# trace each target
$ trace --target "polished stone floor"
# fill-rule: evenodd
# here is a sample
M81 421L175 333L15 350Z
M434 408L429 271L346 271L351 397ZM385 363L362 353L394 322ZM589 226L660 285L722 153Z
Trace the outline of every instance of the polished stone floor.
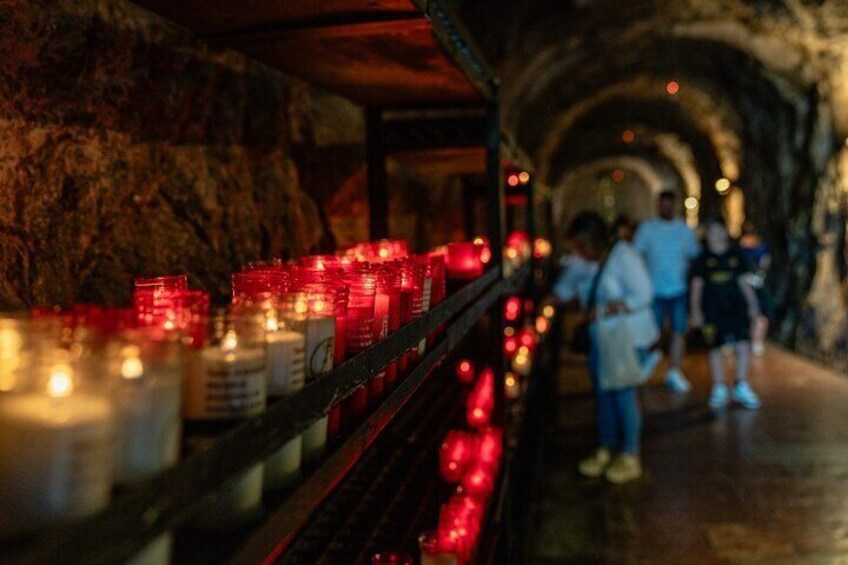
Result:
M602 481L581 479L575 471L577 461L592 449L594 437L591 399L580 360L569 359L557 380L559 392L556 434L548 444L545 478L533 543L534 564L595 563L666 563L673 564L728 563L848 563L848 378L772 346L753 366L751 382L763 399L763 407L755 412L734 408L717 415L705 408L710 386L704 353L689 354L683 368L695 386L689 395L672 395L656 379L643 388L641 397L645 421L643 444L644 478L616 487Z

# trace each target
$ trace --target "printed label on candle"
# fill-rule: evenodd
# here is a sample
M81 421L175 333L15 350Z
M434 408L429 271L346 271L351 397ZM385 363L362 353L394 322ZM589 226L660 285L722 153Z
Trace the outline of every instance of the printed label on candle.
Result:
M186 419L230 419L248 417L260 413L266 407L267 393L266 371L264 350L258 349L245 349L232 352L225 352L217 348L211 347L203 350L201 367L191 372L186 383Z
M429 312L431 299L432 283L432 278L425 278L423 286L423 294L421 308L422 315ZM427 338L425 337L418 343L418 351L419 355L425 354Z
M302 334L295 332L281 332L267 335L268 392L269 396L283 396L301 389L304 385L306 368L305 361L305 338Z
M366 318L364 319L352 320L348 327L347 342L348 351L353 352L358 352L370 347L373 343L373 334L375 321L374 318Z
M307 370L307 380L311 380L333 369L335 322L335 317L317 317L308 320L306 326L306 348Z

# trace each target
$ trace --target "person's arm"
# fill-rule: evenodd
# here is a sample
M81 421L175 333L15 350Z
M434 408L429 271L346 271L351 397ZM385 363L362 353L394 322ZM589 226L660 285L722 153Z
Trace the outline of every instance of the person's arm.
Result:
M754 289L746 280L744 276L739 276L737 279L737 283L744 296L747 303L747 310L749 319L754 320L760 316L760 309L758 300Z
M617 261L614 272L623 288L624 294L621 301L615 301L607 304L607 314L614 314L634 311L649 307L653 299L653 288L651 280L641 256L633 248L625 248L616 257Z
M702 306L702 300L704 285L704 279L699 276L692 277L690 288L690 315L691 319L690 323L693 328L699 328L704 326L704 318Z

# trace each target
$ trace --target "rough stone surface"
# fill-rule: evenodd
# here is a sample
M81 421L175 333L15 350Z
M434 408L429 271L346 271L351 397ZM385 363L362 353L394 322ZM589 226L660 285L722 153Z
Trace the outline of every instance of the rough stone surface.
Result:
M81 301L121 305L129 299L132 276L188 272L193 286L210 290L219 301L229 293L229 273L251 259L294 256L368 239L362 109L230 51L211 48L186 31L124 0L0 0L0 310ZM437 227L422 213L421 198L442 204L452 196L443 181L422 179L398 170L393 176L392 229L421 246L445 242L439 235L457 216L440 214Z

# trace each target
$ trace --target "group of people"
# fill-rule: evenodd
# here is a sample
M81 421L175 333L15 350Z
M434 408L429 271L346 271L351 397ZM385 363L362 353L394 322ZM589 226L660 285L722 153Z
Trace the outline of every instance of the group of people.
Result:
M681 368L689 328L699 331L707 348L713 384L708 403L712 409L721 410L733 402L747 409L759 409L761 401L748 382L752 334L759 354L762 350L762 341L766 328L757 289L762 287L762 270L767 267L768 250L750 229L738 245L733 241L723 220L717 216L704 223L703 244L699 244L694 233L677 214L676 192L668 190L658 196L658 216L642 223L634 233L626 220L610 226L595 212L581 212L572 220L565 234L572 254L565 270L553 289L558 301L581 304L585 317L590 375L595 395L598 444L594 454L580 462L578 471L586 477L604 477L614 483L623 483L642 476L639 448L642 423L636 387L651 376L663 357L658 341L667 321L670 332L668 369L663 380L672 393L684 394L692 389ZM730 388L726 383L724 358L727 351L736 353L735 381Z

